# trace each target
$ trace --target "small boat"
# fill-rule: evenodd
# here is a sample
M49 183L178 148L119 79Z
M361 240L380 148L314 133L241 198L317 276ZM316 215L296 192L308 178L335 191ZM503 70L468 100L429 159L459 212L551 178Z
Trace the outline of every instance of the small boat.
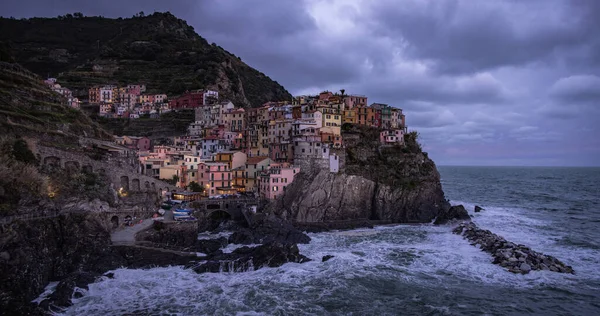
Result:
M174 215L175 216L180 215L184 215L189 216L192 212L190 210L186 209L176 209L172 211Z

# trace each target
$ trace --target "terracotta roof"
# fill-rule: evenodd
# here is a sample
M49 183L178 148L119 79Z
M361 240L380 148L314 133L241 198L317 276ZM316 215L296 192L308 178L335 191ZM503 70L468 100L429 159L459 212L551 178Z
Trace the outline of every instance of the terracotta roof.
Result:
M247 159L247 163L250 164L254 165L259 163L266 159L268 159L268 157L264 156L258 156L256 157L248 157Z

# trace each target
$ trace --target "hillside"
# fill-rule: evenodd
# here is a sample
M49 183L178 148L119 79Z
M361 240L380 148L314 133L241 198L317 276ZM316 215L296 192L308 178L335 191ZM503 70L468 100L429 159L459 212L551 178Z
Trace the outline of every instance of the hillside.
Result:
M169 13L155 13L150 16L112 19L101 17L75 17L16 19L0 18L0 42L6 42L17 62L41 76L53 76L58 78L60 83L74 91L75 95L87 100L87 89L92 85L106 83L124 84L129 83L146 83L150 93L165 92L170 96L177 95L187 90L206 88L218 90L222 96L240 105L257 106L265 102L275 100L288 100L292 97L283 87L262 73L245 64L237 57L214 44L210 44L195 32L191 26Z
M101 128L82 112L63 105L64 99L44 85L41 78L15 63L0 61L0 127L3 135L26 136L44 139L63 144L72 142L80 136L84 136L103 139L110 139L110 135Z

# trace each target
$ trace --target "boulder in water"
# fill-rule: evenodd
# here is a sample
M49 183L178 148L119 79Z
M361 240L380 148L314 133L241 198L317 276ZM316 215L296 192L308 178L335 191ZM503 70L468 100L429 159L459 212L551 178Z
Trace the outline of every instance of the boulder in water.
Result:
M67 307L72 305L72 297L77 296L75 292L76 288L88 289L88 284L95 282L95 281L99 274L84 272L74 272L60 282L57 286L55 290L50 296L47 302L44 303L44 307L48 308L55 307Z
M479 212L483 210L486 210L481 207L477 205L475 205L474 210L474 212Z
M322 257L322 262L325 262L335 257L332 255L326 255Z
M207 239L197 240L196 245L196 251L203 253L209 254L213 253L226 246L227 246L228 242L227 238L223 237L216 239Z
M256 214L253 219L253 222L250 228L240 228L229 237L229 243L238 244L264 244L268 243L297 244L299 243L306 244L310 242L310 237L305 234L296 228L290 223L276 216L270 216L262 214Z
M193 267L193 270L198 273L213 272L241 272L259 269L263 267L278 267L286 263L291 262L302 263L310 261L310 259L300 254L297 245L293 244L270 243L255 247L242 247L235 250L231 253L221 253L210 257L206 263Z
M445 224L452 220L470 220L471 218L466 210L463 205L458 205L456 206L452 206L446 211L439 214L434 223L434 225L440 225Z

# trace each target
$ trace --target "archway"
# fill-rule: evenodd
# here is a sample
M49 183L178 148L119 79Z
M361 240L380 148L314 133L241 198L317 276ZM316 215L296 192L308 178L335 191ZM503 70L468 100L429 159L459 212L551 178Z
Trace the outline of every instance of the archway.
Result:
M59 167L61 167L61 160L59 157L53 156L46 156L43 161L44 165Z
M112 228L114 229L118 228L119 224L119 220L118 216L114 215L111 219Z
M228 212L221 210L217 210L212 212L207 216L212 220L217 220L222 221L229 220L233 217Z
M140 191L140 183L139 179L133 179L132 182L132 190L136 192Z
M120 185L123 190L128 191L129 191L129 178L126 176L121 176L120 181Z

